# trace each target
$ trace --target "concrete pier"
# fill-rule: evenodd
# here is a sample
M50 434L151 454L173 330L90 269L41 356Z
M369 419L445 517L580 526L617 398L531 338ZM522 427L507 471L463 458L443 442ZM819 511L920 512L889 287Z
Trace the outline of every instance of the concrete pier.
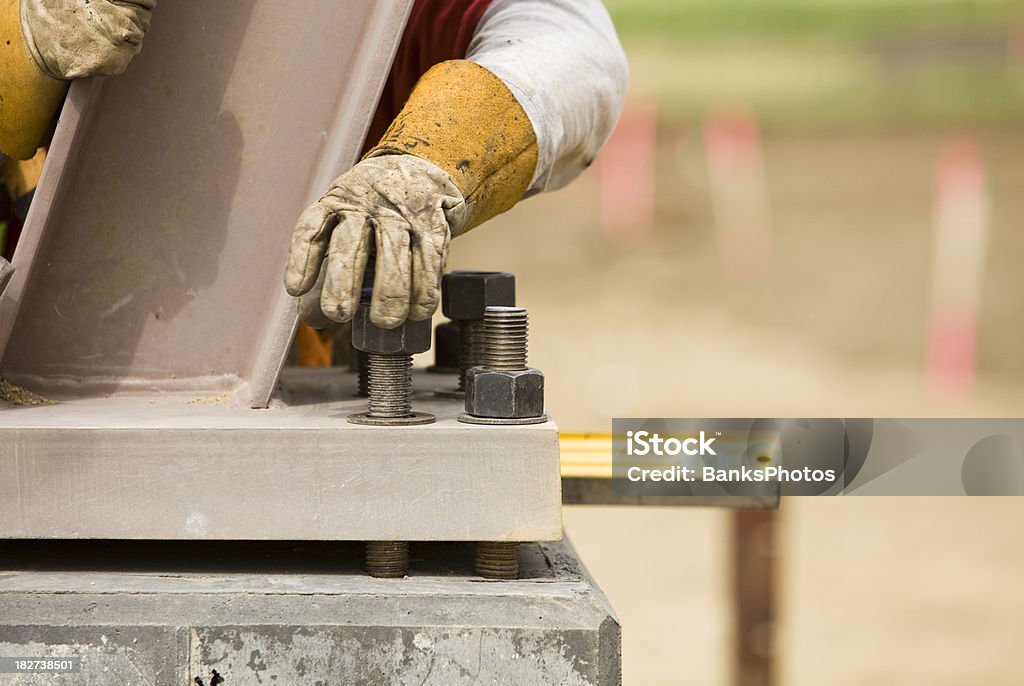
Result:
M409 578L392 580L371 578L362 573L362 545L355 543L311 542L214 542L9 541L0 543L0 657L81 657L78 674L0 674L2 686L37 684L70 685L240 686L244 685L321 686L348 684L620 684L620 632L617 618L568 543L524 544L520 551L521 579L517 581L490 582L472 575L472 543L413 543Z

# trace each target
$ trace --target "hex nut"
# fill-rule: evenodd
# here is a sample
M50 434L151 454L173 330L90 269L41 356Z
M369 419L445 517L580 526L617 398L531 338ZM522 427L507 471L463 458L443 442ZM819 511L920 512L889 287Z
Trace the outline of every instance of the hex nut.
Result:
M442 312L451 320L482 320L486 306L515 306L515 277L511 273L458 270L444 275L442 282Z
M370 321L369 306L361 305L357 310L352 320L352 344L356 349L364 352L382 354L413 354L427 351L430 347L432 329L430 320L415 321L407 320L396 328L388 329L377 326Z
M474 367L466 371L465 411L472 416L494 418L526 418L542 416L544 412L544 375L540 370L529 368L521 370L495 370L484 367Z
M434 333L434 346L435 360L434 365L427 370L440 373L457 373L459 365L460 333L460 327L454 322L445 322L436 326Z

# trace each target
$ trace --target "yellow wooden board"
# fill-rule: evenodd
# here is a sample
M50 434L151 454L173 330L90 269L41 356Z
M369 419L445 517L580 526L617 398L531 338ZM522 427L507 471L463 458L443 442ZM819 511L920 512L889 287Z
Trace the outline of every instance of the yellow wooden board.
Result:
M595 478L610 479L612 475L612 433L560 433L561 473L563 478Z

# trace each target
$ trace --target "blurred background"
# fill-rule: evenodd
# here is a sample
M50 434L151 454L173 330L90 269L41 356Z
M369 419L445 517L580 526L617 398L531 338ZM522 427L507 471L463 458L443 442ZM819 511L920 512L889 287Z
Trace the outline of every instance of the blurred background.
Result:
M450 267L513 270L531 317L531 364L547 372L549 409L564 431L609 432L612 416L747 417L1024 416L1024 270L1018 266L1024 247L1024 1L996 0L608 0L632 67L631 91L623 118L597 163L570 188L531 200L453 244ZM787 499L773 516L680 508L568 508L565 527L623 622L625 684L1020 684L1024 637L1024 555L1019 530L1024 504L1019 498ZM757 606L755 616L738 616L738 588Z

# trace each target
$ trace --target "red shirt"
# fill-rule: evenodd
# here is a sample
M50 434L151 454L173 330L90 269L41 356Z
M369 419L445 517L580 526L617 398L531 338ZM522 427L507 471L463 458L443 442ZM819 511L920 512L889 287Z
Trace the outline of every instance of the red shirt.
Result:
M415 0L391 69L364 143L363 154L376 144L401 109L419 78L434 65L447 60L464 58L470 42L483 15L494 0Z

